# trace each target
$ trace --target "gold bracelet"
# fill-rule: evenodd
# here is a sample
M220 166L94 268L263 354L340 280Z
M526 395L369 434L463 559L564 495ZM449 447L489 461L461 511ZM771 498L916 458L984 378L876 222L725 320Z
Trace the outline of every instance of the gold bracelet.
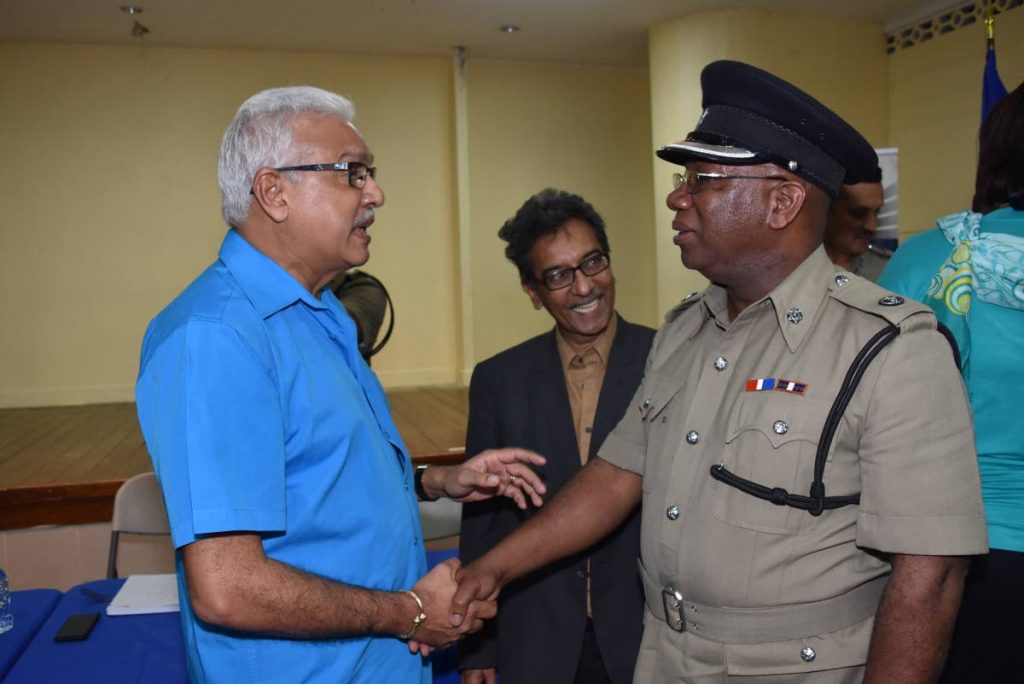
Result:
M428 617L425 613L423 604L419 596L411 590L403 590L401 593L411 596L415 601L418 607L419 614L414 617L412 629L406 634L400 635L399 639L406 641L410 640L414 637L420 626Z

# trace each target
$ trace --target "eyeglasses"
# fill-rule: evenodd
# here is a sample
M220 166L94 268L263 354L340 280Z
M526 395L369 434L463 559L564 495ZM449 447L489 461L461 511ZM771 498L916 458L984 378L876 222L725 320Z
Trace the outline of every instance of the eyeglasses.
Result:
M600 252L590 256L574 268L556 268L545 271L538 280L549 290L555 291L569 287L574 282L576 270L589 277L593 277L608 269L610 265L610 255L605 252Z
M335 163L288 166L275 168L276 171L335 171L347 173L349 187L362 190L365 186L368 178L376 178L376 167L368 166L360 162L335 162Z
M711 172L699 172L684 168L683 173L672 173L673 183L673 187L677 189L685 184L688 193L692 195L696 194L703 188L705 183L712 180L731 179L789 180L786 177L778 175L734 175Z

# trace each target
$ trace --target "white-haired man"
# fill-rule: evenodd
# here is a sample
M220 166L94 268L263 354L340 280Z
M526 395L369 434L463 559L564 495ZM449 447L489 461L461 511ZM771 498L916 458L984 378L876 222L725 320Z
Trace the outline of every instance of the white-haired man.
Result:
M353 105L340 96L308 86L259 92L242 105L223 138L218 173L228 230L217 260L151 323L144 339L137 393L139 419L165 496L176 555L189 674L194 681L427 682L431 669L419 655L462 635L447 620L455 561L426 572L416 500L446 496L463 502L505 494L524 506L544 489L524 462L542 463L540 456L519 450L492 451L459 467L413 469L379 384L357 351L355 326L326 285L342 271L366 263L375 210L384 203L368 146L352 124ZM473 629L494 612L494 601L477 604Z

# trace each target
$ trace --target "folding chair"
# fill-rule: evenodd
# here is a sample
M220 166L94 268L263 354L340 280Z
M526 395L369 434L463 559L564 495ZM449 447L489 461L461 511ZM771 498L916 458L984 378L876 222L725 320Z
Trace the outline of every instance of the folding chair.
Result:
M432 502L419 502L419 507L423 537L425 541L444 538L459 534L462 504L446 499L440 499Z
M128 479L117 491L114 501L112 526L107 573L107 578L117 578L116 566L120 533L147 535L169 535L169 526L161 490L153 472L147 472Z

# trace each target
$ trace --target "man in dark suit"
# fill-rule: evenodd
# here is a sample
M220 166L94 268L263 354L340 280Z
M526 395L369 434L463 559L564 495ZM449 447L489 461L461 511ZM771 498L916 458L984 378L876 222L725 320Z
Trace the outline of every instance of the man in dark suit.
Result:
M654 330L625 322L614 309L615 284L603 221L591 205L578 196L550 188L530 198L498 233L508 244L504 253L518 268L523 289L536 309L545 308L555 321L555 329L502 352L476 366L471 383L467 457L487 448L510 445L532 448L548 457L541 471L551 496L597 451L608 432L618 423L641 379ZM625 684L630 683L642 633L643 595L636 564L639 553L639 508L611 535L587 551L548 566L504 588L497 618L484 631L458 645L463 684L492 683L499 672L502 684ZM527 519L529 514L495 501L464 506L459 551L464 564L477 559Z

